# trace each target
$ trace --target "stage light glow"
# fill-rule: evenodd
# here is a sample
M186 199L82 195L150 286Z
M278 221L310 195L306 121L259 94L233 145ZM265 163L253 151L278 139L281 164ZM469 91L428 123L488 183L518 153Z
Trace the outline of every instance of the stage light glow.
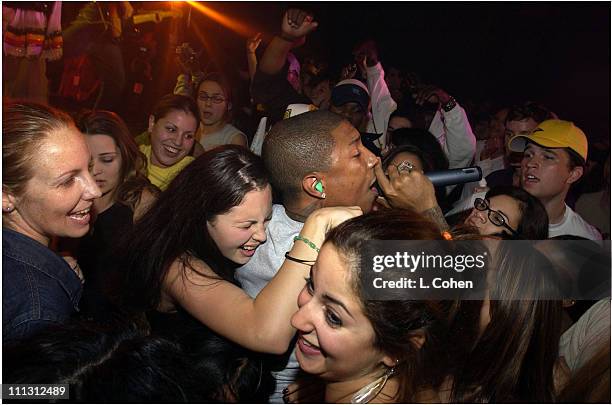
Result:
M247 37L253 36L255 33L255 31L239 21L230 17L226 16L215 10L205 5L201 2L191 1L185 1L195 9L227 28L228 28L242 36Z

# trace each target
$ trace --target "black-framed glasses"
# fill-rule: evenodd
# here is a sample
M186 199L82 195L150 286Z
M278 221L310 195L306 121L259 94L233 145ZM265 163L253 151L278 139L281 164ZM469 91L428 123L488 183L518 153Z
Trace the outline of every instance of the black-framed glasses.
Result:
M209 96L208 94L204 93L199 93L198 96L198 100L205 102L210 101L215 104L220 104L224 102L225 100L226 99L218 95Z
M479 211L487 211L488 218L492 224L503 227L511 232L513 236L518 236L518 232L511 228L507 223L505 215L500 211L495 210L491 209L487 200L480 198L476 198L474 202L474 208Z

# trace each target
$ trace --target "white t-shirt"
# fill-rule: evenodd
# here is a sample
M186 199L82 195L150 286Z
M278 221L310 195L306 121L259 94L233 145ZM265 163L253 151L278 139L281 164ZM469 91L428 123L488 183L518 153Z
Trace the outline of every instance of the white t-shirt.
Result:
M583 237L592 240L602 240L602 236L596 228L588 223L568 206L565 204L565 212L562 221L556 224L549 224L549 238L562 235L571 235Z
M244 291L254 299L279 270L285 259L285 253L291 249L294 243L293 238L298 235L304 224L288 217L283 206L275 204L273 208L273 214L266 230L267 241L257 249L250 261L236 270L235 277L241 284ZM282 397L282 391L286 386L295 381L300 368L295 355L295 346L293 343L284 358L280 358L277 367L281 371L273 371L272 374L276 381L276 386L274 392L269 399L269 403L284 403Z
M246 141L247 139L245 134L235 127L228 123L222 128L219 131L203 136L200 133L201 138L199 142L205 150L208 150L218 146L229 144L234 136L241 135Z
M599 301L586 311L574 325L573 325L561 336L559 346L559 356L563 356L572 373L576 371L590 360L595 353L600 349L602 344L609 344L610 339L611 313L611 306L610 297Z

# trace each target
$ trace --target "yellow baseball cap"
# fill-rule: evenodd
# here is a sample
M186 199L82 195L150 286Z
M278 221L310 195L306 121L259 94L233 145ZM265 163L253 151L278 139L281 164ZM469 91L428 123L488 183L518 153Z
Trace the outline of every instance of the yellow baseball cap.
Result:
M528 142L531 142L543 147L550 148L568 148L574 151L586 161L588 152L588 142L585 133L577 127L571 122L562 120L552 119L541 122L529 135L518 135L510 139L508 146L511 151L516 152L524 152Z

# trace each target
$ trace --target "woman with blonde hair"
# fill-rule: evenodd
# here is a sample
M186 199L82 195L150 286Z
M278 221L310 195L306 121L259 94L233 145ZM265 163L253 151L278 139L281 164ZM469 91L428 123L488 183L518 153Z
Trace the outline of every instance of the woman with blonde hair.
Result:
M59 256L49 248L52 239L59 237L80 238L90 230L91 211L95 200L101 193L89 171L90 153L85 139L68 115L50 107L33 103L10 102L3 106L2 151L3 187L2 193L3 257L3 343L26 338L54 324L65 322L77 311L82 285L74 270Z

